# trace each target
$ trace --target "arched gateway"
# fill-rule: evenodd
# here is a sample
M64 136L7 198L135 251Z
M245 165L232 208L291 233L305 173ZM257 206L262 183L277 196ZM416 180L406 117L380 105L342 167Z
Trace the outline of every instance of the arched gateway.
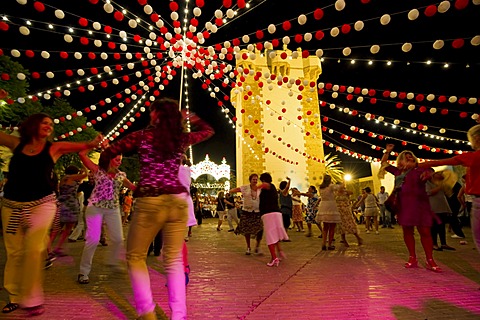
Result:
M196 164L191 166L191 178L193 179L192 186L196 187L202 195L203 194L213 195L222 190L227 191L230 189L230 165L227 164L225 158L222 159L222 163L218 165L210 160L207 153L204 160Z

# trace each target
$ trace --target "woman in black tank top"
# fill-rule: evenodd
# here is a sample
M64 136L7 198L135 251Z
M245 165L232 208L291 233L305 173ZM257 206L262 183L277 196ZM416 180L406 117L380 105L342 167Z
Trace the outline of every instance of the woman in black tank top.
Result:
M32 115L24 121L19 129L20 137L15 136L0 132L0 144L10 149L13 153L9 166L9 178L5 186L1 212L4 231L4 239L7 256L4 275L5 281L5 288L9 294L9 303L2 308L3 313L13 312L20 307L24 308L30 316L39 315L44 312L42 283L46 246L46 239L57 208L56 204L54 176L53 169L56 161L64 154L97 147L103 139L101 135L89 142L50 142L49 138L53 132L53 120L49 115L42 113Z

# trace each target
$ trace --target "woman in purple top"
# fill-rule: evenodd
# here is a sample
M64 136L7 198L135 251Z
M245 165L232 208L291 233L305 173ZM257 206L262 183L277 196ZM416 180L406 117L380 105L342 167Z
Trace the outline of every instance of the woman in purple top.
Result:
M169 298L169 305L172 312L171 319L187 319L185 277L182 255L182 249L188 216L188 191L179 179L178 174L183 154L188 146L205 140L212 136L214 132L210 126L192 113L188 117L192 126L196 127L197 132L184 132L184 125L185 116L180 112L177 101L164 98L153 102L150 107L151 122L149 127L143 130L133 132L104 151L105 156L113 158L117 155L133 151L138 152L140 161L140 179L134 194L136 200L135 211L130 226L127 241L127 261L137 312L141 319L156 319L155 310L155 304L153 300L146 260L148 248L157 233L162 229L163 235L163 255L164 267L167 274L167 283Z
M397 167L388 164L388 156L395 146L392 144L387 144L385 152L381 160L383 168L395 176L395 188L399 190L399 209L396 213L399 224L402 226L405 243L409 252L409 259L404 268L413 268L418 267L418 263L415 250L414 227L416 226L421 238L421 242L426 256L426 268L437 273L441 271L433 259L433 244L430 229L433 223L434 214L431 209L425 184L430 176L430 172L426 169L418 167L418 160L411 151L403 151L397 156Z

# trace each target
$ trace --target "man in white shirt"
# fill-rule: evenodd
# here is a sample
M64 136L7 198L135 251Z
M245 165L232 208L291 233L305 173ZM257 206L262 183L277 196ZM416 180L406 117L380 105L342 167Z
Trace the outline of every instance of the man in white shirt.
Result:
M380 191L377 195L377 196L379 203L380 212L382 217L382 224L383 222L382 228L388 228L386 227L393 229L392 225L391 224L391 214L387 209L386 211L385 202L389 196L388 192L385 191L385 187L381 185L380 190Z

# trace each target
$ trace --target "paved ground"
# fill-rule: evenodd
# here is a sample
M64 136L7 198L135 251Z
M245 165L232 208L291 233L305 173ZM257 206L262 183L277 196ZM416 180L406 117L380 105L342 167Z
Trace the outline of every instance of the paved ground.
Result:
M270 255L246 257L244 239L227 232L228 226L220 233L215 230L216 219L207 219L202 226L196 227L188 244L192 273L187 295L189 319L296 319L480 319L480 257L471 240L470 230L466 229L468 245L460 245L458 240L449 239L449 244L456 247L457 251L436 252L435 258L445 271L439 275L421 267L417 269L404 269L403 264L407 257L399 226L394 229L381 229L381 235L365 234L362 225L360 229L366 244L360 247L356 245L353 236L348 237L352 247L344 248L339 242L335 251L322 252L318 237L306 238L304 234L290 230L291 242L282 244L288 256L278 267L266 267ZM112 274L103 263L107 247L98 247L89 285L76 284L79 260L83 242L66 244L71 256L59 258L51 269L46 271L46 313L36 319L134 319L136 315L132 305L132 294L126 274ZM148 258L155 298L168 317L167 293L161 260L152 256ZM0 319L24 319L24 311L18 310L8 315L0 314ZM0 276L3 280L4 250L2 241L0 245ZM5 291L0 290L0 304L4 305L7 298ZM267 253L266 244L261 247ZM421 258L421 250L416 250Z

